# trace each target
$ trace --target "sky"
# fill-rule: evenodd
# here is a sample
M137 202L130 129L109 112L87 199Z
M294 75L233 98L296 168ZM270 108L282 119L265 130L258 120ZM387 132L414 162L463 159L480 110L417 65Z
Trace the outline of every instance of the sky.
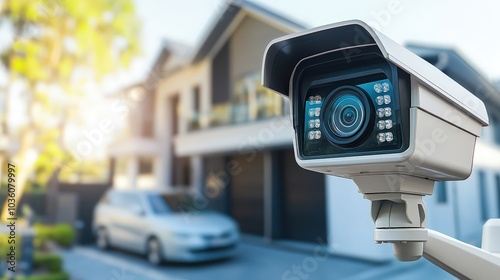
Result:
M359 19L367 22L393 40L401 44L410 43L417 43L436 46L451 47L456 50L483 75L491 81L500 80L500 55L499 51L500 41L500 2L485 0L468 1L434 0L355 0L344 1L311 0L248 0L265 7L310 27L314 27L344 20ZM163 39L173 40L194 48L198 46L212 23L225 7L227 0L135 0L138 15L144 24L141 38L143 45L143 56L134 62L133 70L121 73L119 80L125 83L141 79L147 72L157 55Z

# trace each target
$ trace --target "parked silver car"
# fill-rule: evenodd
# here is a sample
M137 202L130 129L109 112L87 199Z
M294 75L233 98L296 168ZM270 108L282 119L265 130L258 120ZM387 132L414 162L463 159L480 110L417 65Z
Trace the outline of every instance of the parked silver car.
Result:
M159 264L164 260L196 262L224 258L234 255L236 246L239 239L239 231L236 223L229 217L215 212L201 211L191 196L179 194L168 194L160 192L136 190L121 190L111 189L101 199L94 210L94 219L93 228L96 235L98 247L104 249L115 247L147 255L149 262Z

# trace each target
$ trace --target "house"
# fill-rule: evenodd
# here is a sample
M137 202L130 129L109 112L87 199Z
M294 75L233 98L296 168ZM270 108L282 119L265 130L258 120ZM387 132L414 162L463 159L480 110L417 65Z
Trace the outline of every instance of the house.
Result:
M211 26L200 45L189 53L171 43L167 43L145 81L124 90L129 110L130 131L127 138L112 145L108 151L115 162L115 187L144 188L163 188L167 190L190 190L201 198L198 208L215 210L231 215L238 222L243 233L254 235L273 242L296 246L303 244L327 242L332 251L340 255L378 261L393 259L390 246L375 245L373 241L373 224L370 214L370 202L362 198L353 182L349 180L315 173L301 169L295 162L292 145L293 132L290 122L288 101L260 86L262 56L269 40L306 28L250 1L231 1ZM484 129L484 137L480 139L473 176L464 182L437 183L436 194L427 198L428 226L470 242L478 242L482 223L488 218L500 215L500 162L500 142L495 135L499 133L497 113L499 93L453 51L413 46L413 50L469 89L481 83L485 95L477 94L484 100L488 99L488 108L494 125ZM450 58L443 61L444 53Z

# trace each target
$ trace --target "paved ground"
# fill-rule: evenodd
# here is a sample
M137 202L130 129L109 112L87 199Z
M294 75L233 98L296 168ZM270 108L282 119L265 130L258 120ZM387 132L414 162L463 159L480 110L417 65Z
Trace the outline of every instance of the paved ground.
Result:
M292 280L337 279L402 279L406 280L419 279L455 279L424 260L409 264L394 262L382 264L371 263L325 255L302 252L298 252L251 244L244 243L239 246L239 253L237 257L228 260L198 264L168 264L158 267L151 266L140 256L116 250L103 252L94 247L76 247L59 253L64 257L64 265L66 270L71 273L73 280L136 280L163 279L167 280L190 279L232 279L241 280L252 279L265 280L269 279Z

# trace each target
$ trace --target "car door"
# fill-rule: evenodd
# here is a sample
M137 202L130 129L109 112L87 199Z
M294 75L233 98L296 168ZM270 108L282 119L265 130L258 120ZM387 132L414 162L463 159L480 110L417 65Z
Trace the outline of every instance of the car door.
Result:
M132 250L133 248L129 242L131 238L130 227L130 223L127 218L131 215L130 204L130 195L121 191L114 191L110 197L110 202L111 206L108 212L109 218L109 233L110 239L113 245L120 248Z
M105 207L105 211L101 214L106 216L103 218L106 222L106 229L108 232L109 240L112 245L121 248L125 248L125 233L120 223L121 219L120 215L123 215L123 200L121 192L117 191L111 191L109 194L109 204Z
M120 246L136 252L141 252L143 251L148 229L145 219L145 209L143 204L140 199L140 194L134 193L120 193L119 206L115 215L115 227L118 233L120 242L121 242Z

